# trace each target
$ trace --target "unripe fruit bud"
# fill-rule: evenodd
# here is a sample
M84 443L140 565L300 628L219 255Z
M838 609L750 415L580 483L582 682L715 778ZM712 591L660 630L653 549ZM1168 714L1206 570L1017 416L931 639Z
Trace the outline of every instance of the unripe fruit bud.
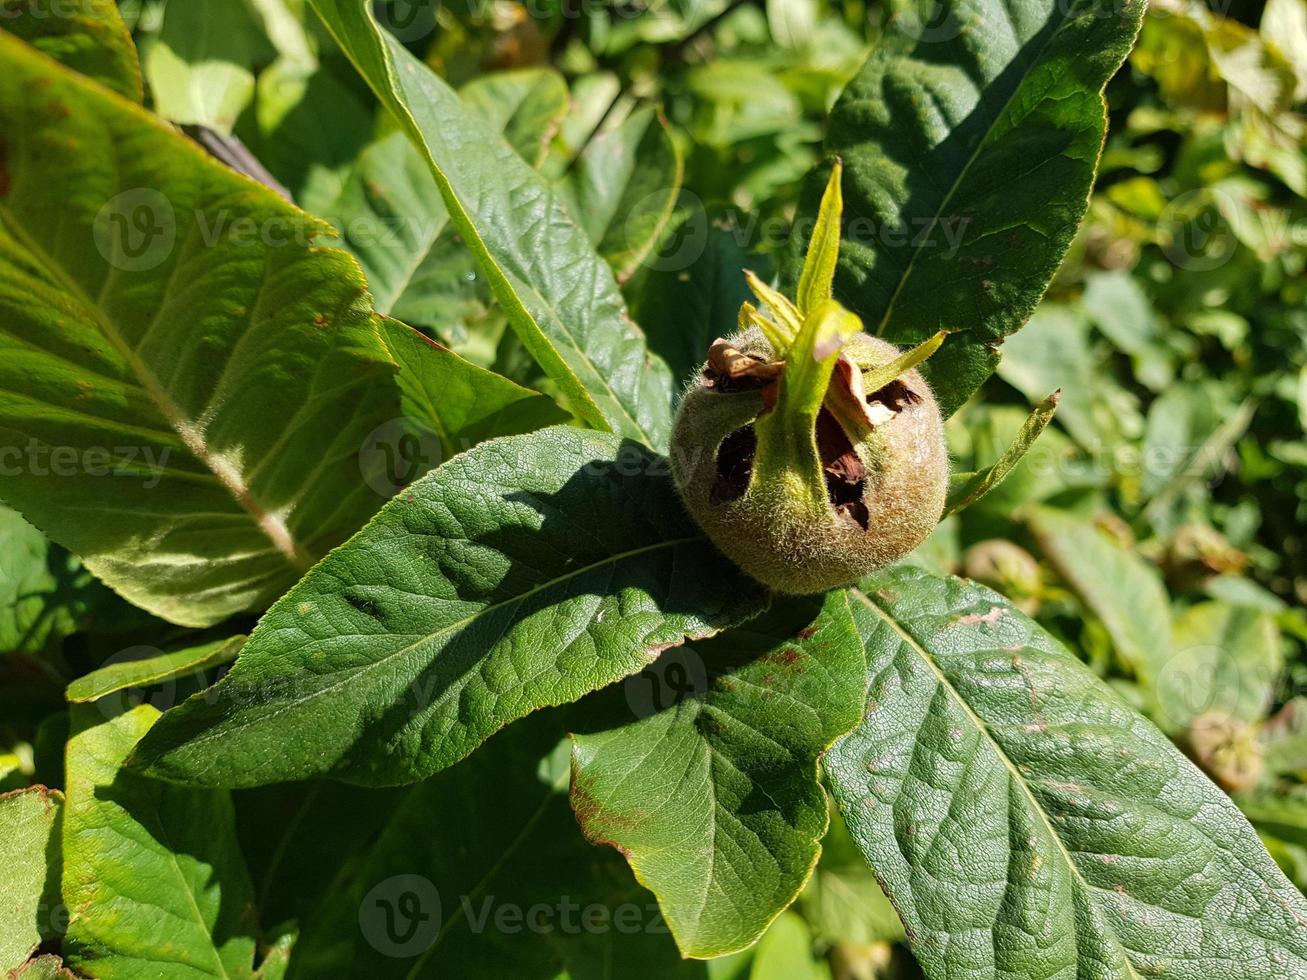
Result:
M1195 759L1223 788L1232 793L1252 788L1261 780L1265 770L1264 749L1254 727L1245 722L1220 712L1209 712L1194 719L1189 732L1189 740Z
M824 487L819 501L806 492L802 457L764 469L755 465L759 448L756 424L772 396L766 383L751 386L724 376L712 360L681 402L672 437L672 474L687 508L720 549L751 576L777 591L800 594L820 592L852 582L903 557L924 540L940 521L948 489L949 466L941 415L929 386L914 368L877 390L862 395L869 418L864 430L853 439L831 410L822 406L811 432L819 472L811 474ZM861 374L891 364L901 354L895 346L861 332L847 338L833 384L846 396L861 394ZM776 351L756 327L723 342L760 366L777 363ZM852 382L842 374L851 368L859 376Z
M702 372L683 397L672 434L671 471L687 508L720 549L757 580L781 593L816 593L850 583L908 554L940 521L948 492L949 468L941 415L930 389L915 367L942 344L943 332L903 355L890 343L864 333L859 319L832 299L832 288L840 240L840 166L837 160L824 196L794 302L746 272L750 285L771 316L746 303L740 308L740 333L713 344Z

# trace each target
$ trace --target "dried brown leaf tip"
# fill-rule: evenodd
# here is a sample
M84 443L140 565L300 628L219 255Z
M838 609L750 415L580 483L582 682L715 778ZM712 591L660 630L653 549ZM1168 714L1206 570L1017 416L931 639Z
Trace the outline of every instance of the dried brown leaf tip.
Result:
M724 392L757 390L773 382L779 377L784 366L782 361L768 362L757 356L743 353L726 340L719 338L710 347L704 373L705 386Z

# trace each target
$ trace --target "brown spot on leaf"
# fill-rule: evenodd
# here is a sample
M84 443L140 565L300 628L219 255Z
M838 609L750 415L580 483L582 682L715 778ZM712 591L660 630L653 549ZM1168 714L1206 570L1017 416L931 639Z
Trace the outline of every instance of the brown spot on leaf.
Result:
M570 776L569 801L575 817L587 840L596 845L613 847L625 856L629 856L629 850L610 837L597 831L594 827L595 820L601 817L606 825L618 830L636 827L640 821L637 814L626 814L614 811L604 806L589 790L584 782L578 779L576 769L573 768Z
M958 621L961 625L968 626L980 625L981 623L992 624L996 622L1004 616L1006 611L1003 607L994 607L986 613L982 614L970 614L960 617Z
M801 655L797 649L788 646L781 650L769 654L763 659L769 662L776 663L783 666L790 667L794 666L800 660Z

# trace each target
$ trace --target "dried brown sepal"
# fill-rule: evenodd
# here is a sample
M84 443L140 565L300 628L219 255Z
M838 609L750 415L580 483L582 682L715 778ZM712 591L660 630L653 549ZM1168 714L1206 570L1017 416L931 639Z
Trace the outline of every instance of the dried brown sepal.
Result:
M862 380L862 372L847 354L841 353L836 362L831 381L822 405L841 425L851 441L861 441L868 437L877 425L887 420L882 413L874 413L868 403Z
M775 382L785 365L780 361L766 361L757 356L743 353L726 340L718 338L710 347L704 374L705 385L723 391L757 390Z

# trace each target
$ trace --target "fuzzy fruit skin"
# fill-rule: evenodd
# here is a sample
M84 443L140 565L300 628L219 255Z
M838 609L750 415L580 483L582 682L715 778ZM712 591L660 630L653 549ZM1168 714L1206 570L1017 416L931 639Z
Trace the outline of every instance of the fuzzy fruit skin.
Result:
M728 435L756 420L764 405L759 391L719 392L695 379L681 401L672 435L670 460L673 479L688 510L717 546L747 573L775 591L792 594L818 593L855 582L867 574L897 561L920 544L939 523L948 494L949 464L941 414L928 385L915 369L900 378L920 400L909 404L854 449L868 470L863 498L869 517L866 531L839 513L826 501L823 513L814 513L782 488L759 486L753 479L739 499L713 502L712 491L717 479L717 452ZM861 333L848 340L843 351L862 368L885 365L901 353L891 343ZM751 329L728 339L743 353L771 359L774 353L760 331Z

